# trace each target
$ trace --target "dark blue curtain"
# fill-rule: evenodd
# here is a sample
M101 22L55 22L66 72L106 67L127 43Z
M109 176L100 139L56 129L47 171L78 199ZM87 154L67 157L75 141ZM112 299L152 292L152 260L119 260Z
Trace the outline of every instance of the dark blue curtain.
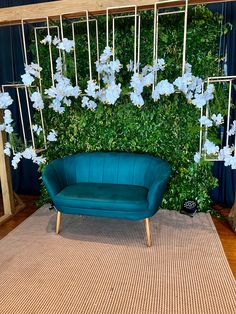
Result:
M211 5L209 7L212 11L219 12L224 15L224 22L232 24L232 31L227 35L223 49L226 49L227 55L227 69L228 75L236 75L236 2L232 2L230 3L226 3ZM225 167L223 162L216 162L213 167L213 174L218 178L219 182L219 187L215 189L212 193L212 198L213 202L222 204L226 206L232 206L234 199L234 192L236 189L236 171L231 169L231 167ZM236 93L234 88L232 92L233 103L236 104ZM232 122L236 117L235 110L232 115ZM223 137L225 138L226 133Z
M21 41L21 33L20 26L9 26L5 27L0 27L0 85L15 82L20 82L21 79L20 75L24 73L23 52ZM39 175L37 166L30 161L23 159L20 163L17 170L12 170L13 187L14 191L24 194L38 194L40 190L39 181ZM44 2L48 2L50 0L0 0L0 8L6 7ZM20 130L19 109L15 106L10 106L15 123L16 132ZM14 100L17 95L11 94Z

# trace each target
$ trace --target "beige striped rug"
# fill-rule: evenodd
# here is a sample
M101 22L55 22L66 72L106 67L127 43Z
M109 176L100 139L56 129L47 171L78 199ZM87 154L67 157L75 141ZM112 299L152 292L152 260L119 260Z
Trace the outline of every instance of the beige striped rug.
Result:
M236 289L235 282L222 248L221 243L209 214L198 214L193 218L161 209L152 219L153 247L146 248L144 239L145 235L143 221L130 221L74 216L63 216L61 234L57 236L54 231L56 214L48 210L48 206L44 206L8 235L0 241L0 313L18 314L49 313L56 314L61 313L116 314L127 313L140 314L236 314Z

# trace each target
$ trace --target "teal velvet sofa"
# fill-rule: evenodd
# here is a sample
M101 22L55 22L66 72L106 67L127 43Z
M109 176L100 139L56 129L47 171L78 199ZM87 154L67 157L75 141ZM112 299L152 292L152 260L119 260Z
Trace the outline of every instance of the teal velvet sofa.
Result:
M156 158L146 154L106 152L93 152L91 153L80 153L55 160L48 164L45 168L43 172L42 178L48 192L58 212L57 217L56 232L59 233L61 221L61 214L74 214L90 216L106 217L135 220L144 220L146 229L147 245L151 247L151 236L150 231L149 218L156 213L161 203L171 171L167 162L159 158Z

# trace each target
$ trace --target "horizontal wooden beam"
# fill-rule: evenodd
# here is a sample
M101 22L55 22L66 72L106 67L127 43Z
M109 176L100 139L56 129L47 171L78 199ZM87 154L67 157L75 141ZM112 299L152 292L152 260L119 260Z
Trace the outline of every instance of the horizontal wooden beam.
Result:
M67 15L70 17L75 17L84 15L84 11L87 10L94 15L100 15L105 13L108 7L120 7L130 5L137 5L140 10L149 9L153 8L155 1L153 0L133 0L129 2L126 0L97 0L99 1L91 0L61 0L59 1L47 2L36 4L18 6L0 9L0 26L9 25L15 25L20 24L22 20L27 20L34 22L44 21L46 16L48 16L54 19L58 18L61 15ZM181 6L185 4L185 0L173 0L165 1L167 0L157 1L160 8ZM190 5L200 4L219 3L226 2L230 2L233 0L189 0ZM120 9L119 8L113 11L116 12L127 12L132 11L132 8L128 8Z

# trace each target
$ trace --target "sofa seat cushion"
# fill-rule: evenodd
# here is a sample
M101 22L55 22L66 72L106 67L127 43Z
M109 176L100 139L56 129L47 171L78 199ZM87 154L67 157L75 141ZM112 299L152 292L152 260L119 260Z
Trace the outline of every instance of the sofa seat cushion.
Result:
M60 210L64 208L83 208L87 209L127 211L131 212L136 211L142 211L147 210L148 206L147 198L148 190L144 187L133 185L114 184L96 183L77 183L66 187L57 194L54 199L55 204Z

